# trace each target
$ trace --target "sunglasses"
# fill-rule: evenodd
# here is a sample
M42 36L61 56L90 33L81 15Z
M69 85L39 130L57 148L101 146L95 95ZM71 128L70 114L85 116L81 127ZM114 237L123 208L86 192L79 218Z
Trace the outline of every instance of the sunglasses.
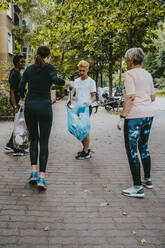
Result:
M79 72L85 72L85 70L79 70Z

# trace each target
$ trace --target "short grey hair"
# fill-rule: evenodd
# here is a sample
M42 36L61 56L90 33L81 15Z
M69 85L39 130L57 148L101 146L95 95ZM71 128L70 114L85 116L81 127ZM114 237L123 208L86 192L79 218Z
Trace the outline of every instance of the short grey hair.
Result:
M144 58L144 53L142 49L143 48L131 48L127 50L125 54L125 58L131 60L135 66L136 65L137 65L142 63Z

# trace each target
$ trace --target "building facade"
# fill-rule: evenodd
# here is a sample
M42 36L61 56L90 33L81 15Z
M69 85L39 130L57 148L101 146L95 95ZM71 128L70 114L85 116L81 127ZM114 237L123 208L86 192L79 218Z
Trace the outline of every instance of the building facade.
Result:
M13 57L15 48L15 40L16 36L15 35L14 28L17 26L21 27L26 25L26 21L21 19L21 10L17 5L13 4L9 4L9 10L7 11L0 11L0 60L0 79L5 79L7 75L6 74L6 68L8 63L12 62ZM22 51L22 55L26 58L29 50L31 53L31 47L28 45L30 44L26 44L21 47Z
M8 62L12 60L13 53L14 47L14 36L13 29L15 24L14 23L14 9L13 5L10 4L10 7L8 11L0 11L0 38L1 36L0 43L0 59L1 61Z

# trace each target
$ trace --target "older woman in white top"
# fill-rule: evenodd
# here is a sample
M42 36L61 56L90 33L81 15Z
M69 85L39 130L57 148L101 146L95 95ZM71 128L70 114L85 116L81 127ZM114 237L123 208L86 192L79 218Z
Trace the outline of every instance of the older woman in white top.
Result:
M125 101L118 125L117 124L118 129L122 129L123 124L124 126L124 132L125 146L128 159L133 180L133 186L127 189L122 191L122 195L133 197L144 197L144 186L150 189L152 188L152 182L150 173L151 167L151 161L150 154L148 148L148 141L151 127L153 119L153 114L152 103L155 99L153 83L152 77L149 72L142 68L141 64L144 58L144 54L142 48L131 48L125 53L127 68L128 70L125 74L124 92L125 96ZM144 171L144 183L141 182L140 165L140 161L137 152L138 147Z

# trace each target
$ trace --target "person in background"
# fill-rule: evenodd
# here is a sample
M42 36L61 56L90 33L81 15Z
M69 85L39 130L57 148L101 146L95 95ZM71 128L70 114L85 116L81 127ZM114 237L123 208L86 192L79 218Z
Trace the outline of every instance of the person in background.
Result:
M53 117L51 100L50 93L50 88L53 83L59 85L66 85L70 86L70 82L64 80L57 77L56 67L50 64L49 65L50 57L50 51L48 47L44 46L40 46L37 50L37 55L34 64L30 65L25 71L19 86L19 88L22 104L23 106L25 95L25 88L28 83L28 93L25 100L25 104L24 109L25 119L30 136L30 155L31 167L32 171L29 179L29 183L37 184L38 188L46 190L45 175L48 157L48 143L52 125L52 121ZM38 143L40 144L39 163L39 175L37 166L38 162Z
M21 73L20 73L25 67L25 60L23 56L21 55L15 55L13 59L14 68L12 69L11 70L9 75L10 93L10 102L13 108L15 114L18 112L19 108L19 104L20 96L19 91L18 89L21 78ZM23 150L22 150L14 148L13 141L13 132L8 142L5 147L5 151L8 152L13 152L13 156L23 156L27 154L28 153Z
M92 112L92 108L91 104L96 100L96 84L94 80L88 76L89 67L89 63L86 61L83 60L79 62L78 67L80 77L75 80L71 86L73 86L72 93L72 97L75 93L76 98L76 102L80 102L84 104L89 106L90 116ZM83 149L81 152L78 152L76 157L74 157L78 160L81 160L86 159L91 157L90 152L89 146L90 142L90 137L89 132L88 134L84 140L82 141Z
M150 173L151 167L151 160L149 151L148 147L148 143L150 132L151 127L153 120L153 115L152 102L155 101L154 89L152 77L149 72L142 68L141 64L142 64L144 58L144 54L142 48L131 48L125 53L127 68L128 70L125 74L124 93L125 99L123 108L117 128L121 130L124 125L124 134L125 146L129 164L133 180L133 186L127 189L122 191L123 195L131 197L144 197L144 190L143 186L149 189L153 187ZM140 165L140 161L138 157L137 150L137 146L139 151L144 171L144 182L141 181Z
M122 87L121 86L117 86L116 91L114 95L115 96L122 96Z

